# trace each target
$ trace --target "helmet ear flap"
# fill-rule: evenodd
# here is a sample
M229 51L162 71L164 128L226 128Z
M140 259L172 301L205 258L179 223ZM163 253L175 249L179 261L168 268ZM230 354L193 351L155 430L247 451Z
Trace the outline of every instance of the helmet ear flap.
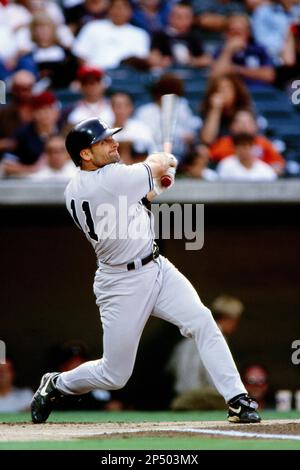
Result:
M80 166L81 164L81 156L80 154L82 150L79 140L78 135L74 127L68 134L66 138L65 145L68 152L71 158L76 166Z

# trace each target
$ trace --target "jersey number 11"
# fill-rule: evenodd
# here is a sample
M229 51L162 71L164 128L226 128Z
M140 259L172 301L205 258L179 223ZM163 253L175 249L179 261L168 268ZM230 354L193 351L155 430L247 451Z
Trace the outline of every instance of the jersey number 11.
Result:
M87 201L83 201L82 204L82 209L85 215L86 223L87 226L89 230L88 231L89 236L93 239L93 240L98 241L98 237L96 233L95 234L94 222L92 218L89 202ZM75 222L78 227L82 230L83 230L78 219L75 206L75 201L73 198L71 201L71 205L72 215Z

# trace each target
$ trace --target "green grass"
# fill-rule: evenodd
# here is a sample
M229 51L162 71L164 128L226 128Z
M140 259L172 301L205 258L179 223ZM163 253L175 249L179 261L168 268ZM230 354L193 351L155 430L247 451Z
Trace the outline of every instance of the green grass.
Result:
M189 421L221 421L226 419L226 411L199 411L183 412L161 411L122 411L118 412L96 411L68 411L66 412L53 412L47 422L59 423L64 422L91 422L144 422ZM0 413L0 423L5 423L30 422L31 420L29 412L21 412L19 413ZM263 419L300 419L300 411L294 411L286 412L266 411L261 413Z
M219 420L223 420L227 413L218 411L206 412L182 412L160 411L156 412L148 411L122 411L118 412L96 411L68 411L66 412L53 412L47 422L59 423L64 422L119 422L133 422L180 421L196 421ZM30 413L20 413L4 414L0 413L0 422L10 423L31 421Z
M104 440L77 440L62 442L53 442L47 441L20 443L16 442L4 443L0 443L0 450L179 450L273 450L277 449L284 450L300 450L300 442L286 441L272 441L242 440L216 439L191 436L192 437L180 437L176 438L160 437L123 438Z
M0 450L119 450L218 450L267 450L271 449L290 450L300 450L300 442L291 441L255 440L247 440L212 438L201 436L155 437L157 436L143 437L134 436L121 438L105 439L88 439L53 442L55 441L17 442L0 443ZM53 423L68 422L72 423L85 422L93 423L110 422L160 422L225 420L226 413L217 411L209 412L176 412L166 411L152 412L148 411L104 412L75 412L54 412L48 421ZM266 411L262 413L263 419L300 419L300 412L294 411L283 413L279 413L275 411ZM15 414L0 414L0 422L5 423L31 422L29 413L17 413Z

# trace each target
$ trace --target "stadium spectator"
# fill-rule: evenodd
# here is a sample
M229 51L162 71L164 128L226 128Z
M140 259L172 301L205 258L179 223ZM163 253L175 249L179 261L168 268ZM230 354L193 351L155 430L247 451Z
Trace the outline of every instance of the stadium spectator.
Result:
M21 5L27 9L27 11L33 15L37 13L44 12L48 13L53 20L57 25L64 23L64 18L61 7L59 5L55 0L18 0L14 3Z
M193 22L193 14L192 7L187 2L181 1L173 6L170 13L168 25L166 30L157 32L153 34L149 59L151 68L164 68L175 64L196 67L205 67L211 64L212 58L204 52L201 37L199 31L192 30Z
M11 21L12 17L12 12L9 5L4 5L0 2L0 79L5 80L9 75L15 71L16 64L17 60L17 44L15 34L15 24Z
M133 163L143 162L147 157L149 155L149 151L148 150L149 146L144 142L140 141L135 141L137 142L131 142L130 149L129 154L130 152L131 158L130 164Z
M19 67L30 69L33 73L37 74L39 78L43 78L47 77L50 81L51 87L55 89L60 88L68 87L75 77L77 66L77 60L70 51L61 45L56 34L56 25L49 15L45 13L38 13L33 16L30 27L31 35L30 39L32 44L31 52L22 56L19 61Z
M187 338L183 338L176 346L167 365L167 369L172 375L174 379L174 391L176 395L170 406L175 410L210 409L225 409L225 404L224 400L214 387L213 383L200 358L194 340ZM244 307L241 301L234 297L227 295L220 295L213 301L211 309L216 322L226 339L233 335L237 329Z
M15 70L17 59L18 48L17 35L18 31L22 28L28 26L31 20L31 13L23 5L6 1L2 1L0 4L0 59L2 59L1 67L4 74L5 67L8 75ZM2 78L5 78L3 74Z
M13 2L7 1L3 0L5 1L0 2L0 12L1 24L5 24L15 33L20 28L29 24L31 19L31 15L27 8L21 4L20 5L17 1Z
M275 65L293 65L293 57L290 50L291 34L290 27L295 21L300 14L300 6L295 5L295 0L289 0L275 1L271 2L266 0L255 1L251 0L246 0L246 4L252 12L251 22L252 26L253 36L256 42L264 46L274 61Z
M281 88L285 88L289 85L292 80L300 78L300 14L299 19L291 25L290 30L288 49L289 56L291 60L289 64L281 65L276 68L276 86Z
M22 176L39 170L45 163L44 158L41 157L44 151L45 145L49 137L59 131L59 114L60 114L58 102L54 94L50 90L34 96L31 101L32 111L33 115L32 122L18 129L14 136L16 143L16 147L13 153L6 153L3 158L3 171L6 176Z
M91 21L96 20L103 19L106 17L109 4L109 0L86 0L75 3L71 1L71 5L64 5L64 12L65 20L68 25L75 36L78 34L82 27Z
M210 153L208 147L204 145L198 145L193 149L184 157L181 168L179 168L180 174L187 177L208 181L214 181L218 179L218 176L216 172L208 167L209 162L210 158Z
M283 158L276 149L272 142L262 135L258 134L258 126L254 114L248 110L240 110L234 115L231 123L229 129L231 135L227 135L219 138L210 148L211 161L218 162L224 158L234 154L234 149L233 136L242 133L246 133L254 136L254 145L256 157L270 165L278 175L283 173L285 162Z
M4 152L13 151L15 147L15 143L13 136L16 129L30 122L32 118L32 109L31 105L32 91L35 81L35 77L31 72L24 70L20 70L11 77L10 88L11 98L9 104L0 107L0 159Z
M33 181L45 181L45 180L54 182L57 181L68 181L73 176L76 171L76 167L70 158L65 146L65 138L59 134L57 135L50 136L46 143L43 156L44 162L44 166L37 171L27 176Z
M147 57L149 53L150 39L147 32L129 23L132 15L132 9L129 0L112 0L108 12L108 19L91 21L83 27L74 42L73 51L75 55L85 63L89 65L99 67L103 69L113 69L119 66L124 59L135 58L143 59Z
M56 26L56 30L57 36L60 42L64 47L69 48L72 46L73 40L73 35L69 27L65 23L62 11L58 3L52 0L23 0L18 2L27 8L26 17L26 21L24 27L18 30L16 37L20 53L24 54L30 52L32 48L32 43L30 39L30 24L33 16L37 14L43 13L49 16Z
M255 140L254 136L246 133L233 135L233 142L235 150L235 154L224 159L220 162L217 168L218 174L221 180L238 181L271 181L275 180L277 176L274 170L269 165L257 158L255 148Z
M14 385L15 377L15 370L14 365L12 359L7 358L6 363L0 363L0 413L25 411L29 409L33 394L32 390L28 388L19 388Z
M133 117L134 107L131 97L128 94L120 92L115 92L111 98L111 104L114 115L113 127L122 127L123 129L122 133L117 138L119 145L119 151L123 162L127 164L136 163L136 156L132 156L132 150L137 149L142 147L146 152L148 154L152 152L154 148L154 143L151 132L148 126Z
M247 89L241 80L235 75L228 74L221 77L217 77L209 81L202 104L202 110L203 126L200 133L201 141L207 145L211 145L215 140L218 137L229 133L229 126L232 118L238 110L253 109L251 97Z
M243 5L239 1L225 0L192 0L192 5L195 17L195 23L202 29L213 31L223 31L226 26L227 22L227 18L230 14L244 11Z
M146 125L151 129L151 133L157 149L162 149L162 138L160 122L161 116L161 98L164 94L173 93L179 96L179 101L177 115L176 133L174 139L173 152L180 160L186 152L190 145L192 145L196 139L198 131L201 126L201 122L200 118L194 115L189 105L187 100L183 97L184 93L184 84L182 79L175 74L169 73L161 76L153 85L151 91L154 102L143 105L138 108L136 114L136 118Z
M160 0L135 0L133 3L134 7L133 14L131 22L135 25L145 30L150 34L151 34L159 30L164 30L167 25L168 17L171 7L175 0L169 0L168 2Z
M255 400L256 400L261 410L274 407L274 397L272 397L270 391L269 376L268 372L264 366L260 364L251 364L244 368L241 375L244 384L250 396Z
M100 116L109 125L111 125L114 119L114 115L109 100L105 98L106 84L104 71L97 68L84 65L78 69L77 76L81 86L82 99L70 108L67 111L67 121L68 125L74 125L81 121L81 120L96 116Z
M251 36L251 32L249 20L246 15L234 14L228 18L225 34L225 44L215 53L215 60L212 66L212 72L213 76L221 76L225 74L232 73L236 74L242 78L248 86L252 86L271 84L275 78L275 72L273 63L271 58L264 47L255 42Z

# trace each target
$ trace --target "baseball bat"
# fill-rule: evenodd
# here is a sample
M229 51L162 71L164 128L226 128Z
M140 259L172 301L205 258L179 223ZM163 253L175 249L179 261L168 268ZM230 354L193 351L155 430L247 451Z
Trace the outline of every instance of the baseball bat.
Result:
M161 115L162 137L163 151L168 153L172 152L173 143L175 132L177 119L178 105L178 96L174 94L164 94L161 99ZM162 186L167 187L172 183L172 178L168 175L163 175L161 178L161 182Z

